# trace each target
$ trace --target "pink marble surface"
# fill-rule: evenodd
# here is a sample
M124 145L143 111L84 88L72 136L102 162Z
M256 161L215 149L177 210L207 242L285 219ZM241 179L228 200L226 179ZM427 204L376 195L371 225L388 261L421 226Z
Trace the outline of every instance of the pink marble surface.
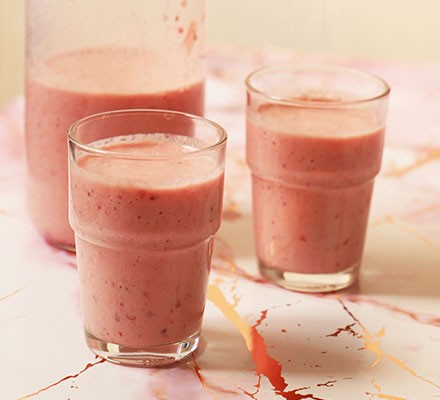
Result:
M361 278L358 286L337 294L309 295L290 292L265 282L258 276L253 245L250 200L250 177L244 161L244 78L254 67L305 59L288 53L226 48L209 52L210 72L207 89L207 116L222 124L230 133L226 182L224 221L216 246L200 350L185 362L166 369L134 369L119 367L95 358L88 350L83 339L74 256L48 247L36 234L27 218L24 201L23 100L19 99L0 111L0 344L2 351L0 374L0 400L38 399L89 400L202 399L310 399L333 400L372 399L440 399L440 66L331 60L375 72L388 80L392 88L384 164L376 186Z

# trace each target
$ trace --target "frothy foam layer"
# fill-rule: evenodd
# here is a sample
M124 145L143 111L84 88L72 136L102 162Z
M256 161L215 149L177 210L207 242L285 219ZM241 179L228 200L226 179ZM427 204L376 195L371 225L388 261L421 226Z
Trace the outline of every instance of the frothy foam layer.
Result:
M301 107L288 105L270 105L266 104L259 107L257 112L249 116L257 124L263 126L269 126L287 135L293 135L315 137L322 137L341 138L346 137L361 136L369 134L373 131L383 128L380 123L380 117L373 112L370 108L355 107L350 108L326 107L320 107L320 103L326 103L322 100L316 100L316 106Z
M182 82L182 74L176 74L176 67L165 55L158 52L135 48L115 47L101 47L73 51L54 55L38 65L33 66L29 69L32 73L32 78L46 85L76 92L97 93L158 93L193 85L200 80L200 76L187 76L186 82Z
M202 142L191 137L180 135L156 133L152 134L136 134L125 136L119 136L94 142L87 146L109 153L81 155L77 161L78 166L95 178L104 179L110 184L125 185L129 186L170 188L198 183L217 177L221 173L218 169L214 153L209 151L203 152L196 151L202 149Z
M102 150L119 154L120 156L129 155L137 157L164 157L177 156L182 154L196 151L206 147L204 142L189 136L161 133L139 133L108 138L93 142L87 145L92 148ZM130 146L125 146L126 143Z

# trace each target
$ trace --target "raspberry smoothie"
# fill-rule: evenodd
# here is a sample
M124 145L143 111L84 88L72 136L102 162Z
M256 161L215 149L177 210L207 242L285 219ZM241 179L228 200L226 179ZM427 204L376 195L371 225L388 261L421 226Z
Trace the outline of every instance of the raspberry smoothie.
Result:
M76 235L76 245L84 323L89 346L97 353L96 343L112 343L132 351L158 348L198 336L203 316L213 242L213 237L219 228L222 203L223 170L210 155L184 159L144 161L133 159L83 155L71 164L71 199L70 220ZM186 152L197 147L197 143L188 137L159 134L139 135L117 137L93 146L108 151L154 157Z
M257 254L263 274L267 267L286 272L306 274L330 274L359 267L361 261L374 179L380 169L383 144L383 126L371 110L361 107L348 109L305 107L277 104L263 104L248 113L247 138L247 160L253 175L253 199L255 231Z
M170 109L201 115L203 111L204 97L204 82L198 78L188 77L188 82L183 83L174 77L172 67L153 53L136 49L114 48L109 47L85 50L56 55L37 67L29 68L26 84L26 140L28 177L27 186L27 199L30 215L37 229L48 242L67 248L74 246L74 237L68 221L66 132L70 124L82 117L100 112L119 109L147 108Z

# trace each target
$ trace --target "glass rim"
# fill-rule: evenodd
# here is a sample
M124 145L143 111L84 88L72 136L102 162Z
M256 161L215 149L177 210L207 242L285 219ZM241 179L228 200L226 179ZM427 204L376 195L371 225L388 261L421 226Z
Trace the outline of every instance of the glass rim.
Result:
M139 160L166 160L176 158L187 157L207 152L221 147L226 143L228 135L225 129L217 123L204 117L178 111L161 109L122 109L118 110L107 111L94 114L79 119L70 125L67 132L68 141L80 149L91 154L116 158ZM135 115L137 114L155 115L154 114L166 116L167 114L204 123L215 129L219 134L218 138L215 143L202 148L166 155L148 155L107 150L100 149L89 145L82 142L75 137L75 133L80 126L86 123L118 116L129 115Z
M391 89L388 83L382 78L376 74L352 67L342 66L330 64L308 63L299 63L297 64L286 64L274 66L266 66L258 68L251 72L245 79L245 85L248 92L260 95L272 101L304 107L317 108L331 108L338 107L361 104L378 100L386 97L390 93ZM320 102L308 100L303 100L293 97L287 97L274 95L257 87L253 82L257 76L280 71L317 71L342 72L363 77L376 82L382 85L383 90L379 91L377 95L367 97L354 100L324 101Z

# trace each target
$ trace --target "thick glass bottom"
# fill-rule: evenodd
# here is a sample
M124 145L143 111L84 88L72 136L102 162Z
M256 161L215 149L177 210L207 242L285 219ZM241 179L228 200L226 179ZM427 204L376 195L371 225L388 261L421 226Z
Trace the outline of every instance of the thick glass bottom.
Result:
M270 267L265 264L261 261L259 261L259 268L260 272L264 278L284 288L295 291L315 293L322 292L329 292L343 289L353 284L357 280L359 271L360 264L358 264L342 271L331 273L326 273L322 274L316 273L311 274L291 272Z
M108 342L102 341L86 331L85 333L87 345L96 355L116 364L134 367L158 367L168 365L174 363L187 357L198 348L200 332L197 332L185 340L173 343L163 345L142 347L142 348L126 346Z

